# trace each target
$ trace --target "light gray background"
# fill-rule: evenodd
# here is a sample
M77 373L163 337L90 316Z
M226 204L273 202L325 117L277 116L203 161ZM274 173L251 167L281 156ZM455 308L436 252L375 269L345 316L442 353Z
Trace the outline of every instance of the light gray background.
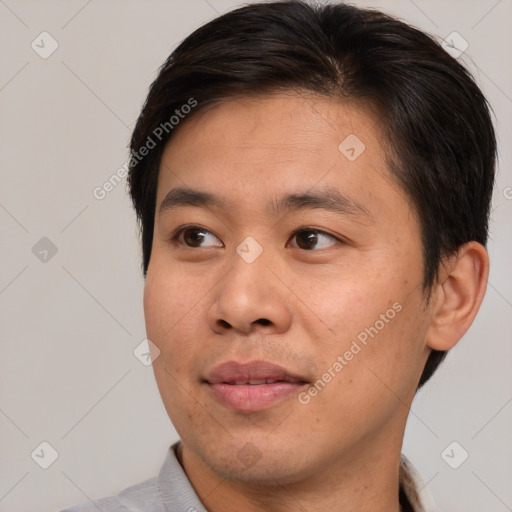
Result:
M135 218L123 182L100 201L92 193L126 163L129 135L158 67L181 40L199 25L241 3L230 0L127 1L77 0L0 0L0 167L2 174L0 194L1 247L0 290L2 351L0 361L0 510L12 512L50 512L92 498L114 494L123 488L157 474L167 448L177 437L162 405L151 370L134 357L133 350L145 337L142 303L143 283ZM496 112L500 152L500 169L493 206L490 250L492 265L487 295L476 323L412 406L403 450L417 467L441 508L447 512L512 511L512 387L510 334L512 329L511 229L512 198L511 148L512 92L511 41L512 1L453 1L399 0L395 1L357 1L357 5L379 7L441 38L457 30L470 44L462 60L471 68ZM45 471L35 463L30 454L45 440L58 451L58 459ZM451 469L440 456L451 441L457 441L470 455L458 469ZM30 46L42 31L48 31L60 47L44 60ZM44 236L54 243L59 251L45 263L36 258L31 249Z

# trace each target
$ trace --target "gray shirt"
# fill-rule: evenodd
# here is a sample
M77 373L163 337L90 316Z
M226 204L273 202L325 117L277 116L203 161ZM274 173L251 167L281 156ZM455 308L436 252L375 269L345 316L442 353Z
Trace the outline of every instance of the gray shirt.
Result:
M169 448L164 462L158 476L127 488L115 496L82 503L61 511L62 512L206 512L176 456L177 442ZM414 512L438 512L426 488L422 484L417 473L404 456L402 456L400 467L400 480L401 492L407 497L408 505Z

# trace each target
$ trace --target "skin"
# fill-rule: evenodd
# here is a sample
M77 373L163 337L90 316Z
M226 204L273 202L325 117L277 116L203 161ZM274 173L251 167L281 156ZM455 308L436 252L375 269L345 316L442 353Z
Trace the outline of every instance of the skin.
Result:
M167 412L182 440L178 457L198 495L209 512L262 511L372 510L394 512L398 510L398 465L406 419L423 368L432 347L444 351L455 345L470 325L483 298L488 271L488 256L483 246L471 241L444 262L427 307L423 290L423 265L419 223L410 203L385 166L384 142L377 118L367 109L321 97L283 93L225 101L182 122L164 151L159 175L153 247L145 285L144 305L148 337L161 352L153 364L156 380ZM315 383L368 327L373 326L397 302L402 308L320 392L304 405L294 394L259 412L231 411L218 402L202 379L218 364L229 361L269 360ZM272 213L266 209L267 202L288 193L319 191L331 186L365 208L368 215L341 214L321 209ZM188 187L222 196L230 207L180 206L160 213L159 206L168 192L177 187ZM352 162L337 147L352 132L365 144L365 150ZM258 258L248 264L235 250L250 235L264 250ZM184 225L196 225L204 236L191 248L176 231ZM321 229L311 248L304 248L310 231L293 237L296 228ZM250 450L254 463L247 465L237 456Z

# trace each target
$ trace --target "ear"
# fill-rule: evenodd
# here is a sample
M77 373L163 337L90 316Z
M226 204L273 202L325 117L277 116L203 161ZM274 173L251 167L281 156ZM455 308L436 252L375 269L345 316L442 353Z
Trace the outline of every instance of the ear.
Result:
M471 325L479 309L486 291L489 269L489 256L484 246L474 241L462 245L457 253L446 260L441 267L438 281L434 286L432 297L432 316L426 340L428 348L442 351L446 351L454 347Z

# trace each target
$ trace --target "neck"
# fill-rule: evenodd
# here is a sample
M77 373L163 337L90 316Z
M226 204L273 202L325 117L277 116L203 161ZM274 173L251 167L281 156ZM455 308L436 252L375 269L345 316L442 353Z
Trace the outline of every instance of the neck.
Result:
M291 478L284 482L273 479L270 467L268 482L254 484L237 480L225 475L219 475L210 468L191 450L181 443L178 450L178 457L192 485L208 512L233 512L241 510L245 512L285 512L296 511L311 512L321 510L356 512L363 510L371 510L375 512L399 512L399 472L401 437L398 442L388 442L388 446L371 446L366 442L363 452L356 448L342 457L336 456L331 461L323 461L321 467L313 468L306 474Z

